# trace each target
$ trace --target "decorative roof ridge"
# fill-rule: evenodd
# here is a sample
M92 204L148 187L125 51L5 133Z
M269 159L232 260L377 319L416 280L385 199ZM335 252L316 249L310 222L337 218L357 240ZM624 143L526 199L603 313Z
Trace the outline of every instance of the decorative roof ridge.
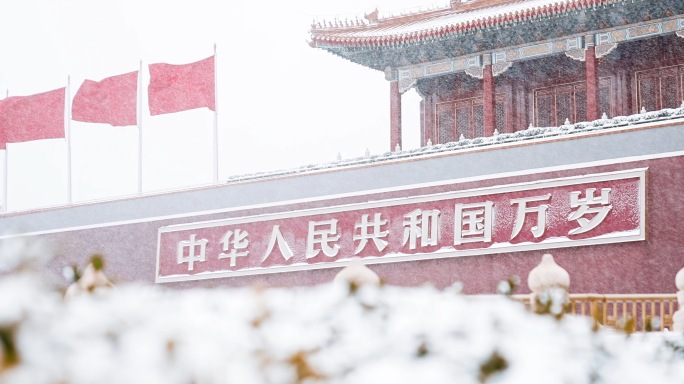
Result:
M426 19L437 16L453 13L454 9L448 6L446 7L429 8L428 10L421 10L420 7L417 11L413 12L410 11L406 13L403 12L398 14L390 14L382 17L378 17L377 25L382 26L398 24L405 21L412 21L412 19Z
M499 6L512 4L529 2L535 0L471 0L463 3L452 0L450 6L421 12L419 11L413 13L409 13L379 18L376 25L371 24L371 26L387 27L399 24L408 21L426 20L431 18L454 14L467 14L472 12L485 10ZM557 3L567 2L571 0L555 0L554 5Z
M316 28L312 26L312 38L310 45L314 47L319 43L325 46L369 46L400 45L419 43L426 39L433 39L444 35L465 34L479 30L501 28L518 23L560 16L586 9L613 6L627 2L629 0L551 0L545 4L517 10L499 13L441 26L428 28L404 33L398 35L390 33L380 36L337 36L337 32L350 32L358 29L347 28L343 25ZM379 21L375 24L363 22L363 29L373 29L381 27L390 27L399 23L407 18L416 17L417 13L411 16L382 20L393 20L393 23ZM523 0L502 2L486 2L490 6L473 9L465 13L479 11L500 5L526 3L534 0ZM432 11L431 16L455 14L454 9L450 8ZM415 21L429 19L425 17Z
M342 15L336 16L332 21L324 19L314 20L311 26L313 30L323 29L328 30L346 30L357 29L354 27L375 27L388 24L395 24L420 15L421 19L443 14L449 13L454 10L449 6L442 7L438 6L430 6L426 9L422 6L406 10L390 11L388 16L381 14L377 7L372 12L364 13L360 19L358 14L355 15L353 20L346 16L342 21Z
M427 19L436 16L440 16L444 14L465 13L508 4L527 2L533 0L471 0L465 1L451 0L449 5L444 6L432 5L426 9L422 6L415 7L408 9L395 11L391 11L386 15L382 15L379 11L377 7L371 12L363 14L363 19L360 19L358 14L354 15L354 21L347 17L342 22L342 16L337 16L331 21L323 19L319 20L314 20L312 24L312 29L326 29L326 24L328 29L344 29L358 27L371 27L397 24L418 17L421 19ZM562 2L569 0L556 0Z
M359 27L361 28L370 26L370 23L366 20L362 20L356 14L353 19L346 17L342 20L341 16L335 17L332 21L323 19L316 20L316 19L313 20L311 26L311 32L322 30L328 31L341 30L348 30L357 29L354 27Z

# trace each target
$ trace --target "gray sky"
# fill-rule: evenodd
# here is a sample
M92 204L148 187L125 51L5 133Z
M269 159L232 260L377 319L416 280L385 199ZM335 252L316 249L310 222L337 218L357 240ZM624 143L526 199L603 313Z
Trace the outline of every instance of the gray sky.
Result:
M209 0L182 1L140 0L27 0L6 5L0 17L0 50L0 96L8 89L10 96L29 95L65 86L70 75L72 98L84 79L99 80L105 77L137 70L142 59L145 80L147 64L161 62L183 65L212 55L214 42L217 46L220 177L334 161L340 152L343 158L362 156L366 149L375 154L389 150L389 86L381 72L368 69L307 45L312 19L322 17L329 19L372 11L377 5L381 13L406 11L419 6L446 5L445 0L339 0L327 2L308 0L289 3L277 1L228 3ZM202 109L143 119L143 189L147 192L199 185L212 182L212 112ZM137 128L71 122L73 202L113 198L137 193ZM9 145L9 210L20 210L66 203L66 145L64 140L49 140ZM418 97L414 92L404 95L404 148L418 146Z

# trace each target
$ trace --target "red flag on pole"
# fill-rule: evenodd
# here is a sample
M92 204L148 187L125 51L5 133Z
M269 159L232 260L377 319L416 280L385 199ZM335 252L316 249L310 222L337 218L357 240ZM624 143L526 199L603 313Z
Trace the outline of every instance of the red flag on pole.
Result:
M98 82L90 80L85 80L80 87L73 100L72 109L72 119L77 121L109 124L113 126L128 126L137 124L137 93L138 71L105 78Z
M6 148L6 143L15 143L35 140L61 138L65 138L64 121L65 95L65 87L54 90L29 96L15 96L0 100L0 150Z
M205 107L215 112L214 55L205 59L192 63L181 65L174 65L162 63L150 64L150 83L148 87L148 97L151 116Z

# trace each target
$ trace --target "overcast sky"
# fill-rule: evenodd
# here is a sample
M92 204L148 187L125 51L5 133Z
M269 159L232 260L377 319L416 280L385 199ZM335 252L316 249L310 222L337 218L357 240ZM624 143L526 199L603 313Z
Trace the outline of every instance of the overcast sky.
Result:
M443 0L353 0L284 2L272 0L253 2L134 0L24 0L5 3L0 16L0 97L30 95L65 86L70 75L72 98L84 79L99 80L106 77L137 70L142 59L144 81L148 80L147 64L160 62L183 64L211 56L217 43L219 134L219 179L234 175L334 161L339 152L344 159L363 155L367 148L374 155L389 150L389 87L382 72L371 70L307 45L310 26L314 18L332 19L366 13L378 7L381 13L406 11L414 8L449 4ZM200 109L150 118L143 120L143 188L146 193L210 183L212 179L212 112ZM137 188L137 128L72 122L72 194L74 203L136 194ZM66 204L67 200L66 140L45 140L8 145L8 206L11 211ZM408 92L404 97L404 148L418 146L418 95Z

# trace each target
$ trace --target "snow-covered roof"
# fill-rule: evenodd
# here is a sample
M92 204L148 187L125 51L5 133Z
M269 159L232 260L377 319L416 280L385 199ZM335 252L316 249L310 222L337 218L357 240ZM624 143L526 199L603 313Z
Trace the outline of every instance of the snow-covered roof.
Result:
M377 17L377 11L364 16L365 21L360 19L340 21L314 23L311 30L312 40L311 45L318 47L341 46L357 47L362 46L390 46L415 44L442 36L463 34L477 30L497 28L522 22L548 18L581 11L623 4L625 0L474 0L465 2L452 1L452 7L381 19Z

